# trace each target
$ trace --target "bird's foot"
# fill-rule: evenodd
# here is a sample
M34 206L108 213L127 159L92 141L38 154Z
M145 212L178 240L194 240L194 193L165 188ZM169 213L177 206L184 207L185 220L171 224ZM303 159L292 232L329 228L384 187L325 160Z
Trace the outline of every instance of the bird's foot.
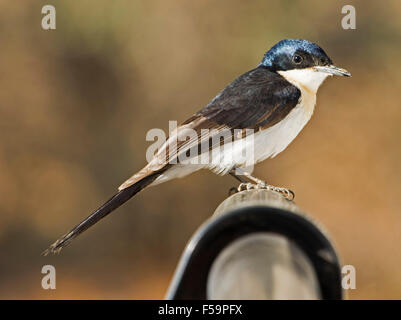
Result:
M285 197L288 200L292 201L295 197L295 193L291 190L286 188L273 186L268 184L265 182L261 182L256 185L257 189L264 189L274 191L279 193Z
M250 183L242 183L236 188L234 187L229 190L229 195L231 195L235 193L248 190L252 190L256 189L261 190L269 190L280 193L280 194L288 200L292 201L295 197L295 193L291 190L286 188L273 186L268 184L265 182L261 182L256 184Z
M257 185L256 184L248 183L244 183L246 182L242 183L238 186L237 191L239 192L247 190L250 190L257 189Z

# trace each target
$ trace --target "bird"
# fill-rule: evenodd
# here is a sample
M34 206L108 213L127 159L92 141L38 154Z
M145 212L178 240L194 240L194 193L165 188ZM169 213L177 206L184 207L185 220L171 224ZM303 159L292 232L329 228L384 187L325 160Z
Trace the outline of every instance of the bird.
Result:
M291 190L270 185L266 182L253 176L245 167L276 156L291 143L309 121L314 111L317 91L326 78L332 75L350 77L350 73L345 69L335 66L330 58L320 46L307 40L297 39L285 39L278 42L265 53L260 63L253 69L241 75L228 85L202 109L196 113L171 132L169 137L155 153L151 161L122 184L115 195L70 231L51 245L43 254L57 253L79 235L116 209L143 189L177 178L183 177L201 169L208 169L220 175L229 174L241 182L239 189L258 187L265 188L282 193L289 201L295 196ZM251 147L252 156L243 157L244 149ZM208 161L199 161L200 156L208 156ZM187 134L196 132L196 137ZM190 161L179 161L180 157Z

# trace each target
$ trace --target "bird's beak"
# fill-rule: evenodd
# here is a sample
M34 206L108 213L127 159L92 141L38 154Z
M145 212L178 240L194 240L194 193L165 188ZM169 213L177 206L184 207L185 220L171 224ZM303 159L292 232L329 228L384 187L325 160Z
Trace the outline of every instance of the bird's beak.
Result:
M318 72L320 72L327 73L331 75L344 76L351 77L351 74L346 70L342 68L337 67L333 65L328 65L330 66L317 66L313 67L314 70Z

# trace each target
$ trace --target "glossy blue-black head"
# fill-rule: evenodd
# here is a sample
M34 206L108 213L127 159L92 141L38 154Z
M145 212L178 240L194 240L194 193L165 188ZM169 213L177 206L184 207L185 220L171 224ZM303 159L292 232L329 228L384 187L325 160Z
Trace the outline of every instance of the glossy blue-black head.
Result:
M313 68L315 71L324 72L331 74L346 76L351 76L346 70L333 66L332 61L327 55L324 50L314 43L306 40L296 39L286 39L279 42L266 52L260 64L261 65L266 67L273 71L285 71L297 69Z

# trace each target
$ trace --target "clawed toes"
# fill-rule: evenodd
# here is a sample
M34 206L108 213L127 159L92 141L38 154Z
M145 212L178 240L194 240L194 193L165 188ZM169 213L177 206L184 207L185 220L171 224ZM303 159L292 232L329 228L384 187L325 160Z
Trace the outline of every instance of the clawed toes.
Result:
M265 182L260 182L262 183L259 183L256 185L257 189L266 189L270 190L271 188L272 187Z
M238 187L237 189L233 188L230 189L229 194L234 194L232 193L238 192L257 189L258 190L269 190L274 191L279 193L288 200L292 201L295 197L295 193L291 190L286 188L276 187L268 184L264 182L256 184L248 183L241 183Z
M241 192L242 191L256 189L257 187L257 186L251 183L241 183L238 187L238 192Z
M284 188L279 188L279 190L276 190L279 192L287 199L291 201L295 198L295 194L292 190Z

